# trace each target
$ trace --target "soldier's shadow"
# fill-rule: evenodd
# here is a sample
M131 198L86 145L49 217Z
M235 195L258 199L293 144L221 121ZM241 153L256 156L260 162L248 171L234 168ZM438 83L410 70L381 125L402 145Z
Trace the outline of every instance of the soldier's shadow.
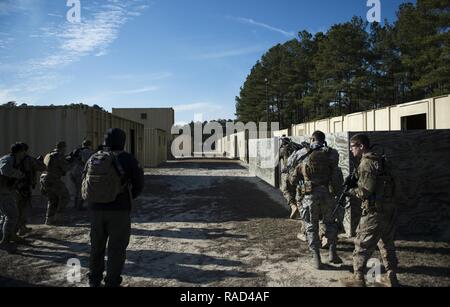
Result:
M167 252L152 250L127 250L127 261L123 273L126 276L156 279L175 280L179 282L194 284L203 284L221 281L227 278L255 278L259 276L258 274L238 269L245 266L243 262L201 254L171 252ZM89 259L90 247L89 243L73 242L34 235L33 238L43 242L51 243L51 247L47 244L44 246L30 243L26 245L27 249L19 253L21 256L33 258L51 262L58 264L66 265L68 260L72 258L76 258L80 260L82 268L89 268Z
M217 228L213 229L195 228L180 228L177 230L170 230L166 229L160 230L150 230L144 229L132 228L131 234L136 236L153 237L177 238L181 239L204 240L206 239L211 240L222 238L245 239L248 237L245 235L241 235L228 233L226 229Z
M127 252L127 263L124 271L125 275L130 276L157 279L175 280L179 282L195 284L204 284L221 281L227 278L257 278L258 274L238 269L244 265L241 261L219 258L202 254L167 252L151 250L132 250Z

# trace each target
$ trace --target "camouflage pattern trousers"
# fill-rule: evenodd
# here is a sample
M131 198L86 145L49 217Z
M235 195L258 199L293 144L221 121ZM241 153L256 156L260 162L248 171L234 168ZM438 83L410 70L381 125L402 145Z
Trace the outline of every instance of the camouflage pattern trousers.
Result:
M355 273L363 274L368 261L378 245L385 269L388 271L397 271L398 261L394 242L395 228L395 210L393 206L385 205L381 212L369 211L364 212L358 225L355 243L355 249L353 255L353 265Z
M305 195L301 202L300 213L305 225L308 242L310 250L314 252L319 250L321 246L321 242L319 233L320 229L319 225L321 218L324 225L325 231L325 236L328 240L329 243L333 243L337 242L338 228L337 222L331 218L334 205L333 198L327 189L323 187L318 187L309 195Z
M289 206L297 205L295 197L296 197L296 186L294 186L290 183L289 178L289 174L282 173L281 178L280 190L282 191L283 195L287 202Z
M13 195L7 194L0 194L0 213L2 221L0 225L1 229L0 239L0 243L9 243L15 233L18 221L19 216L17 207Z
M48 199L48 204L46 217L49 218L53 217L57 214L63 214L66 208L68 203L69 203L70 197L69 193L64 183L60 180L52 180L44 179L41 180L42 192Z

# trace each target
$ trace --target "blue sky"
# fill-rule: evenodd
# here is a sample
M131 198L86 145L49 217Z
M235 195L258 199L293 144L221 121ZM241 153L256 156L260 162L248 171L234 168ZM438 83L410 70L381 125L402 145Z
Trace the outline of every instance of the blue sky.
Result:
M11 100L36 105L59 105L73 103L97 104L110 111L112 107L175 107L177 122L188 122L194 119L194 114L202 114L204 120L223 118L234 118L236 97L251 68L266 50L274 45L294 38L297 32L305 29L313 33L326 30L333 24L348 21L355 15L365 18L368 9L366 0L324 0L320 1L282 0L81 0L81 23L69 23L65 17L69 9L66 5L67 0L0 0L0 104ZM397 0L381 0L383 19L393 20L398 6L407 1Z

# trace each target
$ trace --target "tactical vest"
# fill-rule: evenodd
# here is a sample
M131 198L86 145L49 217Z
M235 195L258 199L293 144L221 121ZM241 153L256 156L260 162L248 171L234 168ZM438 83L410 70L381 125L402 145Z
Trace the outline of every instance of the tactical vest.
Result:
M65 176L65 174L61 167L62 161L60 160L64 158L62 158L60 153L56 151L52 151L52 152L46 155L44 159L44 163L48 170L44 172L43 175L46 176L53 178L59 179L64 176Z
M323 149L313 151L303 162L301 165L301 172L303 177L304 183L304 193L307 194L311 193L315 187L321 186L328 187L331 177L330 159L329 155L331 150L327 147L321 148Z

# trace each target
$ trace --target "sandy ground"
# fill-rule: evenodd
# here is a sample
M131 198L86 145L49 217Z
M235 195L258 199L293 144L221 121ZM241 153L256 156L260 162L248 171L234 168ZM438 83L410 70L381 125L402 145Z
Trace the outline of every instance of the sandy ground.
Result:
M351 264L352 241L342 238L339 248L344 264L340 266L329 266L323 271L313 270L309 264L310 258L306 244L296 239L300 222L286 219L288 212L282 205L283 200L280 193L258 179L248 175L248 171L237 162L225 161L183 161L168 163L162 168L150 170L146 173L146 188L143 194L136 202L133 215L132 236L124 272L124 283L130 286L228 286L238 287L267 286L340 286L339 279L348 276ZM89 233L87 213L79 213L70 208L67 214L69 219L67 227L48 227L40 224L44 218L44 208L42 203L34 206L32 219L34 232L26 238L27 242L19 247L19 255L9 255L0 251L0 286L85 286L89 252ZM445 242L419 241L398 241L398 255L400 259L400 282L406 286L450 286L450 244ZM66 278L68 270L67 261L72 258L80 259L82 278L81 283L69 283ZM326 250L322 253L326 260Z

